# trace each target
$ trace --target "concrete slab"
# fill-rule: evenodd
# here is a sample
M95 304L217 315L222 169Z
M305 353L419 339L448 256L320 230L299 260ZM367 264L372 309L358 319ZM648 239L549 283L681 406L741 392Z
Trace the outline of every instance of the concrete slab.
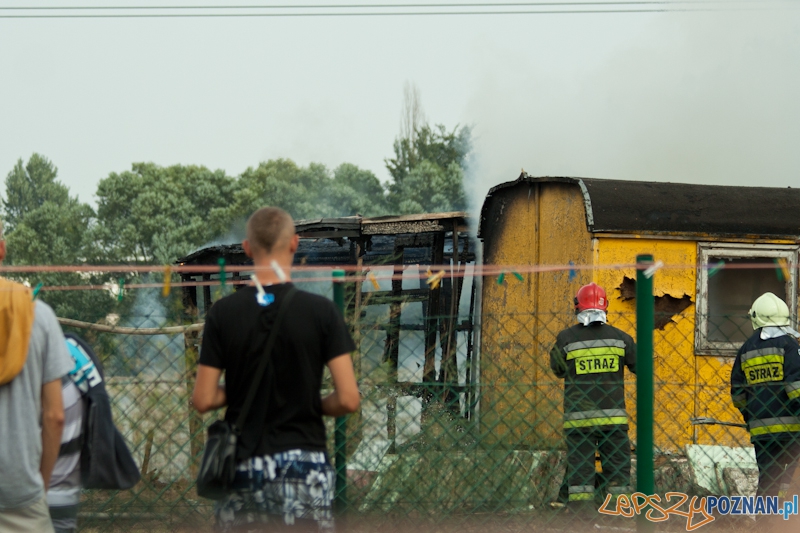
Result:
M742 494L734 491L749 490L752 480L745 481L731 472L736 469L742 472L742 476L752 476L752 469L758 470L753 447L739 448L723 446L701 445L687 445L684 450L691 466L693 475L693 489L697 495L711 495ZM731 481L731 485L725 482L724 477L725 470L729 470L728 476Z

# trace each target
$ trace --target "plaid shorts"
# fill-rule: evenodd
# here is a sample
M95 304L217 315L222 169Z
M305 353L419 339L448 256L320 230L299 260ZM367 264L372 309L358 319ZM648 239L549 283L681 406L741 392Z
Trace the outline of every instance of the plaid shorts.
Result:
M334 531L332 508L334 489L334 473L325 452L292 450L274 454L254 457L239 464L232 493L215 504L216 528L220 532L280 530L290 525L293 530L321 532L329 533Z

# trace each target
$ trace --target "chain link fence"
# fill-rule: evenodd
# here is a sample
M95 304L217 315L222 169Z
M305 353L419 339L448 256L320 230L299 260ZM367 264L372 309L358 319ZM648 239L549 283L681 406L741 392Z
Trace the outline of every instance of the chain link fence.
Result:
M340 526L357 531L431 526L438 529L563 530L578 527L635 528L632 518L598 513L600 507L613 510L637 488L637 418L636 377L627 367L625 347L608 341L607 331L594 338L581 338L580 346L554 350L560 332L578 323L570 301L545 302L556 311L518 312L479 312L491 308L475 300L523 290L525 274L473 277L469 268L459 282L432 288L451 292L432 314L425 298L370 301L370 291L392 281L379 276L344 282L344 311L359 350L353 356L362 397L360 411L337 424L328 419L329 452L338 469L336 505ZM193 482L204 442L205 428L222 413L200 416L189 405L201 333L164 308L159 289L141 289L129 315L113 318L133 330L104 331L84 325L74 330L88 340L103 360L116 422L142 471L142 481L129 491L84 491L80 517L81 531L211 531L213 502L197 497ZM736 349L753 333L745 310L718 310L698 321L694 296L656 300L653 331L654 397L654 493L681 493L690 497L755 495L758 472L754 450L730 394L730 375ZM635 286L608 287L608 323L636 340ZM331 281L297 279L298 287L334 297ZM687 520L675 515L657 528L685 529ZM178 333L141 335L148 328L178 327ZM613 400L620 386L606 378L621 374L625 395ZM422 270L411 273L412 283L426 280ZM222 290L216 286L213 300L234 289L229 285ZM566 271L549 274L555 282L567 276ZM554 369L570 367L574 370L559 377ZM729 343L727 350L714 348L714 343ZM607 405L624 397L624 405Z

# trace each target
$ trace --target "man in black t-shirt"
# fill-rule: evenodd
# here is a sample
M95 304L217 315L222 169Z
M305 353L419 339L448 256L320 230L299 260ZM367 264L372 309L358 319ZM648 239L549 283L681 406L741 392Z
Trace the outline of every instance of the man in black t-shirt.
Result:
M214 506L219 531L246 531L289 526L315 531L332 531L333 471L327 458L325 429L322 416L340 416L357 410L360 400L350 355L355 346L339 311L328 298L297 290L289 303L271 354L271 359L244 425L237 450L238 470L233 492ZM248 221L244 252L254 260L257 277L266 292L260 296L255 286L246 287L216 302L207 314L192 403L200 413L226 406L226 420L234 423L239 414L261 358L279 306L291 287L291 282L281 282L281 271L289 274L299 241L291 217L281 209L268 207L257 210ZM335 391L323 398L320 394L324 366L330 369ZM223 371L226 384L219 385Z

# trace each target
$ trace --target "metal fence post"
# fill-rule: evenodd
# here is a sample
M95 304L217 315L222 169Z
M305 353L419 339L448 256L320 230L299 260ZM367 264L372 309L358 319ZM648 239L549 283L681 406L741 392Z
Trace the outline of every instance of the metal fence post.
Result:
M636 491L649 495L655 494L654 477L654 403L653 348L654 314L653 274L644 272L653 262L653 256L649 254L637 255L636 311L637 349L637 372L636 376L637 392L637 432L636 452L637 460ZM644 511L637 517L637 531L644 532L654 531L654 523L646 519Z
M346 477L347 473L346 434L346 415L335 418L334 445L335 469L336 473L335 490L335 507L338 512L344 511L348 507L347 492L347 481ZM344 294L344 285L345 271L336 269L332 271L333 281L333 299L343 316L345 315Z

